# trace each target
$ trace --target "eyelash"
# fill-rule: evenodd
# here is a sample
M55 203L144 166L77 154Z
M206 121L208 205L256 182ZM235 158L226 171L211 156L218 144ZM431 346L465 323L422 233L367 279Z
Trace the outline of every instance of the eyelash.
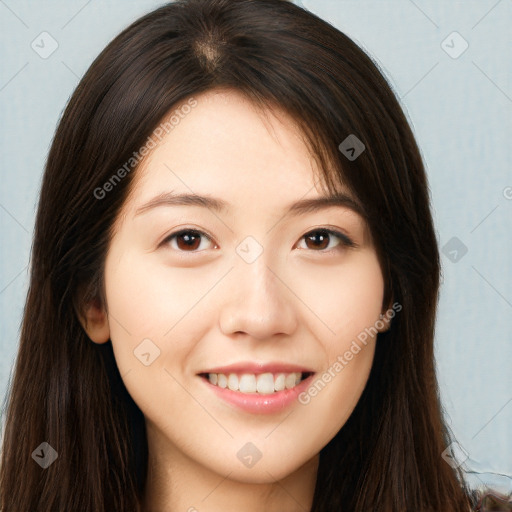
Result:
M318 228L305 233L299 240L303 240L306 236L319 233L334 236L340 240L341 243L330 249L319 249L321 250L308 249L314 252L327 253L335 252L344 248L350 248L357 247L357 244L346 235L336 230L325 228ZM175 238L180 235L188 233L192 233L196 235L204 236L208 241L212 242L213 240L209 234L199 230L190 228L186 228L172 233L162 241L162 245L168 245ZM179 249L174 249L177 251L183 253L198 253L203 252L197 250L187 251L183 251Z

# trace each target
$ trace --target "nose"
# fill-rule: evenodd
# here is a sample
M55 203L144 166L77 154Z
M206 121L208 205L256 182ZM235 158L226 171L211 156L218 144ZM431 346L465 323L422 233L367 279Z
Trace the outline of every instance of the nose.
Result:
M291 335L297 327L297 313L294 306L298 302L293 300L294 297L285 276L269 267L264 253L256 261L249 264L241 260L237 262L226 283L225 293L220 315L220 330L226 335L245 333L248 337L260 340L269 339L279 334Z

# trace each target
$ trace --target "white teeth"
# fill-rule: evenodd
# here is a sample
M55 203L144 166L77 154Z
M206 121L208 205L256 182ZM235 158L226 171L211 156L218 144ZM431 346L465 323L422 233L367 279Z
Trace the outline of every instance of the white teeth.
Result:
M234 391L238 390L239 386L239 380L237 375L235 374L229 374L228 378L227 385L229 389Z
M269 394L274 392L274 378L272 373L265 373L258 376L257 381L257 389L258 393L265 394Z
M222 388L226 388L227 386L227 377L223 374L218 374L218 380L217 385ZM210 373L209 375L211 375Z
M240 377L239 384L239 390L244 393L252 393L256 392L257 388L256 381L256 376L253 374L244 374Z
M285 389L285 378L286 378L285 374L281 373L277 375L275 379L274 387L276 391L281 391Z
M296 375L294 373L286 375L285 381L285 385L286 389L290 389L294 387L295 385L296 379Z
M300 383L303 375L299 372L294 372L287 374L283 373L273 374L269 372L257 375L245 373L239 376L233 373L226 376L226 374L218 374L212 373L208 374L208 379L211 384L216 385L222 388L228 388L233 391L238 391L244 393L250 393L269 394L286 389L291 389Z

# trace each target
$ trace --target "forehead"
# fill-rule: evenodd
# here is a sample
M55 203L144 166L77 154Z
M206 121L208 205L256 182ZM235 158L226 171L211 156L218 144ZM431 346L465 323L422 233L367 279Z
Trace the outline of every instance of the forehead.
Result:
M235 202L243 196L248 200L264 197L298 198L321 188L322 177L299 129L293 119L280 109L264 110L259 109L238 91L221 89L207 92L194 97L195 106L178 116L180 105L176 106L163 123L172 118L174 122L172 128L142 162L136 172L133 187L140 197L170 189L193 194L196 187L225 197L230 202Z

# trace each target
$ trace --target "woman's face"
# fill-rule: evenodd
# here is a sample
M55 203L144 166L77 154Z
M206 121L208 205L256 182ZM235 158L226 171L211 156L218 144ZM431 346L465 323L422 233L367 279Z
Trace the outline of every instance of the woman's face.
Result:
M145 416L150 453L169 453L176 460L186 460L221 475L245 482L269 482L292 473L318 454L346 422L364 389L372 364L376 338L369 336L361 343L361 333L376 324L382 311L384 284L377 256L363 218L345 203L293 209L293 203L323 197L309 153L291 119L282 113L266 122L242 96L234 92L211 91L195 98L197 102L175 125L152 150L139 169L133 193L124 206L106 258L105 281L108 314L102 327L87 331L95 342L105 342L110 336L119 370L127 389ZM296 372L314 372L313 376L295 388ZM174 199L180 195L207 196L207 202ZM340 237L324 230L340 231ZM346 245L345 236L355 245Z

